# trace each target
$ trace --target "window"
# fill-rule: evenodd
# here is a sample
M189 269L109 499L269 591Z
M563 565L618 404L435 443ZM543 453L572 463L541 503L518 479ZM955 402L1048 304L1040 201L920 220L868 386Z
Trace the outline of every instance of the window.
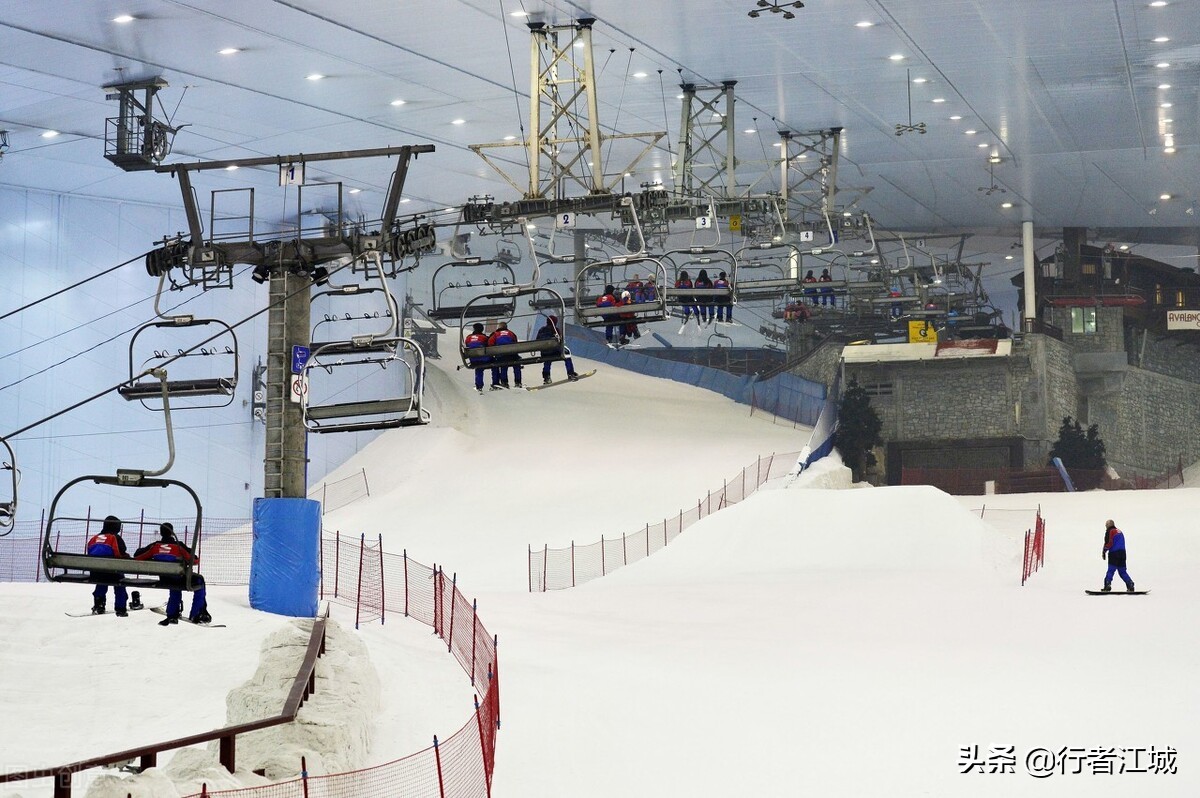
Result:
M1094 307L1090 308L1077 308L1071 308L1071 332L1075 334L1094 334L1096 331L1096 310Z
M868 397L874 397L891 396L893 393L893 384L890 382L882 382L880 383L865 383L862 385Z

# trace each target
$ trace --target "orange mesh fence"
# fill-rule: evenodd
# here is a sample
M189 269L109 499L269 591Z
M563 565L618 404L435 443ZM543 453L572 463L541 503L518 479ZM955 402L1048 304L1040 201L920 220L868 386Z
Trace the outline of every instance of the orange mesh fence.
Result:
M1041 516L1039 507L1035 520L1035 526L1030 530L1026 530L1021 584L1023 586L1032 574L1038 571L1044 563L1045 522Z
M616 537L602 537L600 541L584 544L571 543L567 548L550 548L547 544L539 550L530 548L528 554L529 588L531 592L574 587L649 556L667 545L694 523L727 506L738 503L752 494L768 481L788 474L794 466L800 452L763 456L688 508L655 524L647 524L643 529Z

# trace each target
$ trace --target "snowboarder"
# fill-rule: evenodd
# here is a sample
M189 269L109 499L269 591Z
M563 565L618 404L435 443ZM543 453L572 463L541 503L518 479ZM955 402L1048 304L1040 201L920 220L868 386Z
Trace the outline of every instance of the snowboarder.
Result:
M195 566L199 560L190 549L176 538L172 523L166 522L160 526L160 540L142 547L135 552L134 560L153 560L169 562L184 562ZM177 576L163 576L158 578L162 585L169 588L169 596L166 611L167 618L159 624L164 626L177 623L182 613L182 582ZM205 582L202 576L194 573L192 577L194 589L189 618L190 622L205 624L211 622L211 616L207 610Z
M1104 545L1102 551L1102 558L1106 558L1109 563L1102 590L1107 592L1111 591L1111 584L1114 573L1118 574L1125 583L1128 592L1135 592L1134 582L1126 571L1126 549L1124 536L1122 531L1116 527L1113 520L1109 519L1105 523L1106 528Z
M550 314L545 325L536 333L535 340L547 340L559 337L558 324L558 318ZM571 358L569 349L563 347L561 351L569 380L574 381L579 380ZM551 383L551 361L544 361L542 370L543 384ZM551 351L546 354L553 354Z
M472 328L472 333L464 339L464 348L469 349L486 347L488 343L488 337L484 332L484 325L480 323L475 323ZM470 364L474 367L475 375L475 387L478 392L482 394L484 381L484 364L489 363L491 358L485 357L471 357Z
M88 556L125 558L129 557L125 542L122 537L122 521L115 516L109 515L104 519L100 533L92 537L87 543L86 552ZM127 617L127 592L125 586L120 583L121 574L101 572L91 572L91 576L96 584L93 594L92 614L103 614L106 610L106 596L109 584L113 585L115 614L119 617Z

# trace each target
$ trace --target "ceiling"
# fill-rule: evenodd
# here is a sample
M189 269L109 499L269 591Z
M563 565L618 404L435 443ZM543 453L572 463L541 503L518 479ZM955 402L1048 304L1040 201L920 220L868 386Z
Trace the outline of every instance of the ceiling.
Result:
M166 162L241 158L431 143L437 151L420 157L409 170L404 211L461 204L473 195L519 198L467 145L523 136L528 124L530 19L557 24L591 16L602 127L619 132L666 130L669 134L624 187L670 176L669 159L678 146L681 80L708 85L736 79L739 183L749 183L765 171L779 132L843 127L839 185L874 187L861 204L886 229L931 232L973 231L1006 253L1023 219L1032 219L1045 237L1066 225L1094 228L1094 237L1129 242L1196 243L1194 206L1200 199L1200 0L1176 0L1157 6L1148 0L809 0L791 21L770 12L751 19L754 0L354 0L12 0L0 4L0 129L8 129L11 147L0 162L0 185L178 206L180 189L167 174L123 172L103 158L105 118L117 113L101 86L162 75L161 114L182 127ZM378 159L323 163L307 177L345 181L353 214L378 217L392 164ZM206 209L208 189L252 185L279 190L274 168L202 173L194 179ZM896 124L925 123L928 132L896 135ZM989 175L988 154L1000 161Z

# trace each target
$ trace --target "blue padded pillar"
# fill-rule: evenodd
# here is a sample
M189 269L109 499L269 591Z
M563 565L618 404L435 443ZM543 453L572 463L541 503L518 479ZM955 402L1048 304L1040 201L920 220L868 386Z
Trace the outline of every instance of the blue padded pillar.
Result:
M318 607L320 552L320 503L309 499L289 498L257 498L254 503L253 520L253 542L249 590L250 605L255 609L294 617L315 617Z

